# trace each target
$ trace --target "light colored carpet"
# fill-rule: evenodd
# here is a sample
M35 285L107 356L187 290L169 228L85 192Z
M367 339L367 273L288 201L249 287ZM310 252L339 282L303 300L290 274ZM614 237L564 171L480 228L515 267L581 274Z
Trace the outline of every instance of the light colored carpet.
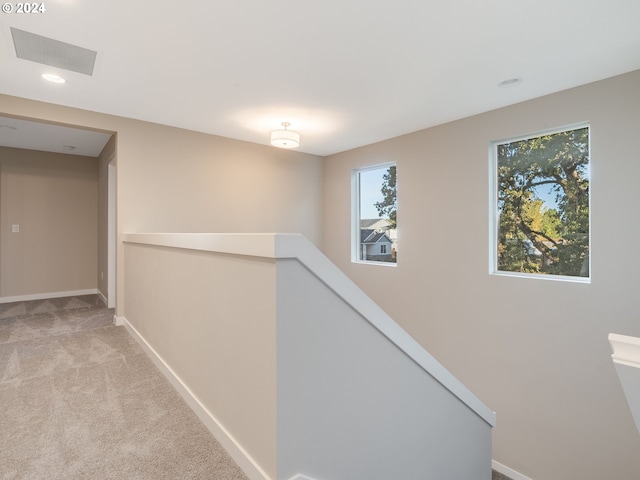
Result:
M31 479L201 479L239 480L247 478L150 361L124 328L112 326L112 311L100 306L91 296L0 305L0 480Z

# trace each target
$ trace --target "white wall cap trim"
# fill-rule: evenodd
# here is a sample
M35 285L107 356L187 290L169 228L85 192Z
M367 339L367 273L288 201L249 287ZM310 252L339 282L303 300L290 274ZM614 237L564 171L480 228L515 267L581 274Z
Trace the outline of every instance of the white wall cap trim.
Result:
M608 338L613 351L612 358L615 363L633 367L640 368L640 338L634 337L611 333Z
M495 414L466 387L446 369L388 315L336 266L307 239L301 234L260 233L256 234L166 233L126 233L121 236L124 243L160 246L229 254L254 256L278 259L295 258L307 268L423 369L471 409L489 425L495 426Z
M198 233L127 233L122 235L122 241L126 243L133 243L213 252L271 258L275 258L275 244L278 234L220 234Z

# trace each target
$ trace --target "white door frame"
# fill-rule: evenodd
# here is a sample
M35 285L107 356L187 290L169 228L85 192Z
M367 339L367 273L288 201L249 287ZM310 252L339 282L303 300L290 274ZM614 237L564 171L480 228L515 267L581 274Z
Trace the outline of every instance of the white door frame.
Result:
M108 161L108 197L107 214L108 218L107 239L107 260L108 264L107 269L108 274L107 295L107 304L108 308L115 308L116 304L116 211L116 156L115 152Z

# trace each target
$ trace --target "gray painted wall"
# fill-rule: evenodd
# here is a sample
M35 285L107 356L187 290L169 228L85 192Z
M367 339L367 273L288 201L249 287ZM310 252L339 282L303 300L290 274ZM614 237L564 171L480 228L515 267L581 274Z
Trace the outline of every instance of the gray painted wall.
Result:
M296 260L278 260L277 268L278 455L278 479L287 479L298 473L325 480L386 480L397 478L408 480L439 479L444 480L488 480L491 476L491 427L429 375Z

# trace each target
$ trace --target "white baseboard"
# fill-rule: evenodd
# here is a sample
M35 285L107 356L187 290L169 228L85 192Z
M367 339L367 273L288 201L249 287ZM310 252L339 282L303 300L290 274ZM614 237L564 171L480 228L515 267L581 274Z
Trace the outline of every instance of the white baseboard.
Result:
M98 289L87 289L85 290L66 291L60 292L55 292L36 294L20 295L16 296L0 297L0 304L24 301L39 300L54 298L58 298L74 296L95 294L99 294Z
M97 290L97 294L104 304L106 307L108 304L108 300L107 298L101 291Z
M114 323L119 326L124 326L130 334L141 346L156 366L174 387L207 428L244 472L250 480L272 480L243 448L198 399L158 354L129 322L125 317L118 317L114 315ZM303 480L309 477L299 477Z
M498 472L502 474L507 476L513 480L532 480L531 478L524 475L492 459L492 468Z

